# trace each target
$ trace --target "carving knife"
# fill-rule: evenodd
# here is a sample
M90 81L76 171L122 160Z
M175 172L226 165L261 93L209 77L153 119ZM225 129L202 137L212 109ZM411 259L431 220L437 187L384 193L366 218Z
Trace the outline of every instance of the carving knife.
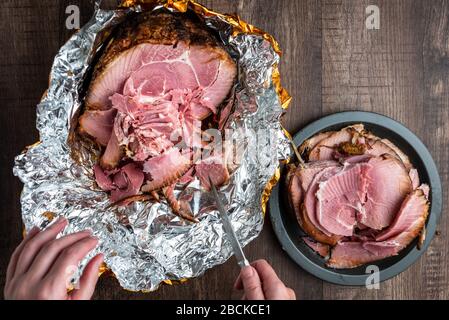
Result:
M250 265L248 260L247 260L240 244L233 228L228 215L219 197L217 190L210 177L209 178L209 182L211 187L212 193L216 202L217 208L226 234L231 245L233 249L234 254L240 267L242 268Z

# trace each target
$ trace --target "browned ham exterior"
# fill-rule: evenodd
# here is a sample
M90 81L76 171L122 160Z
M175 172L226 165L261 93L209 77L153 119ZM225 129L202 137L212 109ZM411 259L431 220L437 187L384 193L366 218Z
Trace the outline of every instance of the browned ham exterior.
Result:
M322 136L325 138L316 143L305 142L314 146L311 150L308 156L310 161L325 160L333 160L334 158L335 148L344 143L357 143L358 138L364 129L362 125L357 125L342 129L341 131L330 133Z
M85 101L85 110L79 120L79 133L90 138L104 149L99 164L94 171L99 187L110 193L113 202L129 199L144 192L152 194L152 198L157 198L160 191L176 213L185 218L185 212L180 210L174 198L173 187L189 172L198 177L203 187L209 189L208 178L210 174L218 187L229 181L229 173L224 161L211 163L208 159L204 159L197 165L193 162L195 150L205 147L195 137L202 134L202 121L214 117L207 122L217 127L220 108L230 94L235 82L237 71L236 64L211 32L205 25L189 14L165 13L140 13L119 27L95 68ZM114 179L121 179L118 184Z
M334 132L327 132L319 134L305 142L299 149L303 157L309 161L296 167L291 164L287 178L289 200L301 227L311 238L302 238L308 246L325 258L326 249L332 253L326 265L331 268L352 268L396 255L423 232L429 211L428 195L430 190L429 186L420 184L419 173L412 165L407 155L390 141L380 138L365 130L362 125L356 125Z

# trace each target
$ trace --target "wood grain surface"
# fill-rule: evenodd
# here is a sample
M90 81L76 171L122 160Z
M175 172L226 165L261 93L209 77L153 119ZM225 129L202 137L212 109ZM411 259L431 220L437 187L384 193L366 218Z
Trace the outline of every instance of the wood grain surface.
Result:
M242 18L274 35L283 47L282 69L283 83L295 99L283 120L292 134L308 123L325 115L345 110L363 110L381 113L400 121L414 131L429 148L439 168L445 193L443 203L448 204L449 159L449 1L439 0L206 0L202 4L222 12L237 13ZM93 11L93 3L88 0L5 0L0 5L0 131L1 135L0 172L0 208L1 212L0 235L0 288L4 286L6 269L10 255L21 240L20 197L22 185L12 174L13 158L27 145L34 143L39 138L35 126L36 113L35 107L47 86L49 71L55 54L73 32L65 28L65 8L72 3L80 7L83 23L89 19ZM296 265L282 250L268 220L260 237L245 249L250 259L266 258L272 264L286 284L296 290L299 299L449 299L449 218L445 207L437 234L430 247L420 260L404 273L389 281L382 283L379 290L331 285L313 277ZM203 276L178 286L163 286L159 291L149 294L124 292L113 277L101 277L94 299L217 299L240 298L231 288L239 270L232 260L209 271ZM367 30L365 8L373 3L380 8L380 30ZM118 1L104 1L107 6L114 6Z

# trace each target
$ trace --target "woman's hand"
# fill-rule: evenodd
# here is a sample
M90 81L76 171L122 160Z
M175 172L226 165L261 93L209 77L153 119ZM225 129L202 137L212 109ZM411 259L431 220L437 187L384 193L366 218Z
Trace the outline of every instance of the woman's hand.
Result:
M251 264L251 266L243 268L235 284L235 289L244 291L243 300L295 300L296 298L295 292L291 289L286 287L282 281L278 277L272 267L264 260L260 260Z
M58 219L54 224L44 231L40 231L37 227L33 228L12 255L8 268L4 295L6 299L19 300L89 300L93 295L98 278L99 268L103 260L103 255L98 255L92 259L86 267L80 281L78 288L68 293L70 278L76 270L79 263L88 253L96 247L98 240L91 236L91 232L80 232L57 239L56 236L63 231L67 224L66 219Z

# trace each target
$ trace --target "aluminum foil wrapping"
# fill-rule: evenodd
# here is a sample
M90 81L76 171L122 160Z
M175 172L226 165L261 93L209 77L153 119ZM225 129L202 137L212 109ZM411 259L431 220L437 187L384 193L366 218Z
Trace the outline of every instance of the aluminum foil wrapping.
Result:
M82 87L90 65L111 28L124 20L131 11L168 9L174 11L192 10L204 18L205 24L218 32L224 44L239 65L239 82L236 86L234 110L225 128L236 129L233 137L244 150L242 160L232 174L230 183L220 190L240 242L244 246L257 237L262 230L266 203L271 189L277 181L279 161L288 157L290 153L289 142L280 123L280 118L291 99L280 84L278 68L280 50L272 37L234 17L215 13L192 1L124 1L123 6L116 10L101 10L98 3L93 18L61 48L54 61L48 90L37 108L37 127L40 133L40 142L30 147L15 159L14 173L24 184L21 200L23 221L28 231L34 224L45 228L55 216L65 216L70 222L63 235L88 229L99 239L99 245L80 265L74 279L78 278L88 260L100 252L104 253L106 265L114 274L124 289L135 291L154 291L163 283L169 283L199 276L208 269L223 263L233 255L210 195L201 189L198 181L193 181L187 188L177 191L179 196L190 195L192 212L201 219L199 224L187 223L176 217L166 203L135 203L125 208L112 206L107 195L96 186L92 170L95 159L91 152L77 150L83 161L74 161L69 140L72 125L83 105ZM261 133L257 142L242 133L246 131ZM259 149L250 151L257 145Z

